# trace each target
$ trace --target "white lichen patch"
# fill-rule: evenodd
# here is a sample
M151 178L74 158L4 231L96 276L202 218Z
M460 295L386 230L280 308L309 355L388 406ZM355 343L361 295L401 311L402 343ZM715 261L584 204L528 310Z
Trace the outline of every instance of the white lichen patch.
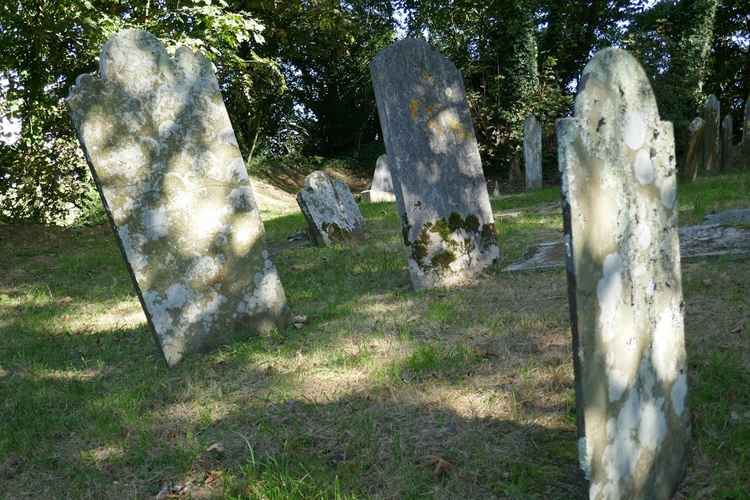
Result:
M146 233L147 238L151 240L157 240L167 236L169 231L167 211L165 207L160 207L153 209L148 209L143 212L143 223Z
M599 322L602 334L602 340L608 343L615 334L616 321L618 310L622 301L623 287L622 279L623 267L623 261L621 257L618 253L608 254L603 265L602 276L597 285L597 298L599 305Z
M591 477L591 465L593 450L589 441L584 437L579 438L577 443L578 447L579 464L584 475L585 479L589 480Z
M654 182L656 178L655 166L654 165L651 157L649 151L644 148L639 150L636 155L633 165L634 174L639 183L643 185L650 184Z
M639 150L645 143L647 132L647 123L644 113L637 111L629 111L625 113L624 134L624 143L632 150Z
M683 339L676 334L680 326L678 323L681 319L681 314L675 311L673 306L668 306L658 316L653 336L651 360L658 377L662 382L671 383L677 378L678 372L678 363L680 355L680 343Z
M638 438L641 446L651 451L655 451L665 439L667 428L666 418L662 410L663 404L663 399L653 400L653 399L644 402L641 409L640 420L638 432Z

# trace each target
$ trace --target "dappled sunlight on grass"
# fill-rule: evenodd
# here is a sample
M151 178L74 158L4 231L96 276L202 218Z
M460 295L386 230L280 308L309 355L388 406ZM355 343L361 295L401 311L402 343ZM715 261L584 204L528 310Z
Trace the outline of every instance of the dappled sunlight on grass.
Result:
M565 271L505 273L493 268L474 285L453 290L411 291L398 221L393 204L365 205L368 238L364 243L325 248L286 245L287 236L306 227L301 214L286 215L266 222L269 240L293 313L308 316L304 325L228 345L167 370L153 341L109 228L70 231L19 229L0 241L10 272L0 276L0 408L9 416L0 423L0 461L0 479L9 497L154 497L165 483L190 484L195 497L201 488L218 497L279 486L280 490L391 498L573 498L582 494L577 474L575 411ZM743 450L750 446L744 416L750 409L750 347L747 286L750 260L715 259L683 264L691 402L694 419L694 459L686 481L687 493L750 480ZM561 237L556 190L493 199L498 225L503 264L521 255L526 246ZM720 205L750 206L747 193L740 197L718 178L709 178L713 200L700 205L705 213ZM699 183L684 195L685 209L691 211L701 191ZM214 443L222 443L223 453L206 451Z

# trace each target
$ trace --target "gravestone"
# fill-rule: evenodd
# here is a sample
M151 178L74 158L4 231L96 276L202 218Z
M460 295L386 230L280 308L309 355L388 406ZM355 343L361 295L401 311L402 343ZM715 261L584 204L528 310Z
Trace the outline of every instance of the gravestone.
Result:
M394 185L390 169L388 163L388 159L387 155L381 155L377 160L372 182L369 193L369 201L374 203L383 202L393 202L397 199L394 193Z
M540 123L534 115L529 115L526 119L524 125L524 153L526 180L526 190L533 190L542 188L542 131Z
M340 180L332 179L322 171L315 171L307 176L304 183L304 187L297 195L297 201L306 220L312 237L318 246L328 246L334 243L355 239L362 236L364 225L364 220L349 188Z
M172 367L187 354L215 346L235 338L284 326L287 314L285 295L276 270L263 246L264 230L245 166L210 62L203 56L181 47L171 58L159 40L145 31L127 30L113 35L102 48L99 74L80 75L67 100L73 122L150 326L168 364Z
M733 120L731 114L727 114L722 121L721 126L721 168L724 170L732 168L733 164L734 149L733 142Z
M742 153L739 155L740 159L740 168L749 169L750 167L750 97L748 97L745 102L743 126L743 138L741 148Z
M496 261L500 255L496 240L494 221L472 122L466 100L462 76L453 64L422 40L404 39L381 51L371 63L371 74L388 157L397 186L395 192L401 218L404 241L408 248L409 269L412 282L416 289L452 286L471 282L476 275Z
M689 418L686 404L687 384L679 246L677 232L676 177L672 123L660 121L654 94L642 66L627 52L620 49L600 50L584 69L575 105L575 117L557 121L560 167L563 179L565 237L573 343L580 463L592 500L637 498L670 499L685 470L689 433Z
M707 172L715 171L720 168L721 150L720 137L720 104L715 95L710 95L704 105L704 147L703 151L704 161L703 159L704 167Z
M705 123L702 118L696 117L691 123L688 128L689 138L687 151L685 159L685 167L684 180L691 182L697 178L698 172L702 169L704 160L703 151L705 146L704 141Z

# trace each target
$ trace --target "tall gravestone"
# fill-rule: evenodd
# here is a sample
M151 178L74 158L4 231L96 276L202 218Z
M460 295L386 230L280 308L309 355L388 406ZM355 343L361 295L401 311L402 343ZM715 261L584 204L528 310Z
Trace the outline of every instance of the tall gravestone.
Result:
M601 50L585 68L575 106L575 117L557 121L559 160L563 181L565 237L573 343L580 463L592 500L617 499L670 499L685 470L689 433L689 418L686 403L687 381L677 216L673 129L671 123L660 120L654 95L643 68L630 54L620 48Z
M722 121L721 126L721 168L724 170L731 168L733 165L734 150L733 141L733 120L731 114L727 114Z
M750 169L750 97L748 97L745 102L743 126L743 138L741 147L740 162L739 168Z
M332 179L322 171L315 171L305 178L304 187L297 195L297 202L308 224L312 237L318 246L328 246L334 243L356 239L362 235L364 227L364 220L349 188L340 180Z
M704 105L704 147L703 151L704 157L704 169L709 172L718 170L720 167L721 151L720 134L720 103L715 95L710 95Z
M404 240L409 249L409 269L412 282L416 289L456 285L470 282L472 278L499 258L494 222L477 143L466 99L462 76L453 64L422 40L404 39L381 51L371 63L371 74L388 157L397 186L395 192L401 217Z
M524 151L526 182L526 190L533 190L542 188L542 131L540 123L534 115L529 115L526 119L524 125Z
M394 184L391 171L389 164L387 155L382 155L378 157L369 193L369 201L374 203L383 202L393 202L397 199L394 193Z
M159 40L145 31L127 30L114 34L102 48L99 74L83 74L77 80L67 100L73 122L151 329L170 367L189 353L205 350L234 338L283 326L287 316L285 295L276 270L263 246L264 230L248 176L211 63L203 56L181 47L171 58Z
M689 135L687 152L685 157L684 178L686 181L691 182L695 180L699 171L703 165L704 155L703 157L705 121L700 117L696 117L689 126L688 131Z

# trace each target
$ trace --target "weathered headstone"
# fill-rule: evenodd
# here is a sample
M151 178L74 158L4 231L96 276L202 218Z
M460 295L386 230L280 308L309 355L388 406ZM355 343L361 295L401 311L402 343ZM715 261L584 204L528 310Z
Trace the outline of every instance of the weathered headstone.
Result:
M672 123L660 121L654 95L644 70L630 54L620 49L601 50L584 69L575 106L575 118L559 120L557 126L560 168L563 175L564 213L576 389L580 465L589 485L589 497L593 500L642 498L670 499L684 473L689 434L689 419L686 403L687 381L679 249L677 232L676 177Z
M691 123L688 128L689 136L688 147L685 159L684 174L684 179L689 182L694 181L697 177L698 173L703 167L704 156L703 151L705 146L704 141L705 123L702 118L696 117Z
M383 202L393 202L397 199L394 193L394 185L390 168L389 168L387 155L381 155L377 160L375 169L368 197L370 202L374 203Z
M395 191L401 216L404 241L409 248L409 270L415 289L455 285L470 282L473 277L496 261L500 255L496 240L494 221L461 75L454 65L422 40L404 39L381 51L371 63L371 72L381 125L391 168L398 186Z
M529 115L526 119L524 125L524 153L526 180L526 190L533 190L542 188L542 131L540 123L534 115Z
M203 56L181 47L172 59L157 38L144 31L125 30L111 37L101 50L100 74L83 74L77 80L67 100L71 116L151 328L168 364L172 367L187 354L260 331L284 325L287 314L285 295L276 270L263 246L264 231L245 166L217 83L212 64Z
M364 220L349 188L340 180L332 179L322 171L315 171L306 177L304 187L297 195L297 201L306 220L312 237L319 246L327 246L337 242L345 241L357 238L363 234Z
M733 167L734 152L733 137L733 120L731 114L727 114L722 121L721 126L721 139L722 144L721 149L721 168L725 170Z
M742 141L739 167L746 169L750 169L750 97L748 97L745 102L743 126L743 139Z
M721 150L720 135L720 103L715 95L710 95L704 105L704 146L703 150L704 160L703 159L704 167L707 172L715 171L720 168Z

